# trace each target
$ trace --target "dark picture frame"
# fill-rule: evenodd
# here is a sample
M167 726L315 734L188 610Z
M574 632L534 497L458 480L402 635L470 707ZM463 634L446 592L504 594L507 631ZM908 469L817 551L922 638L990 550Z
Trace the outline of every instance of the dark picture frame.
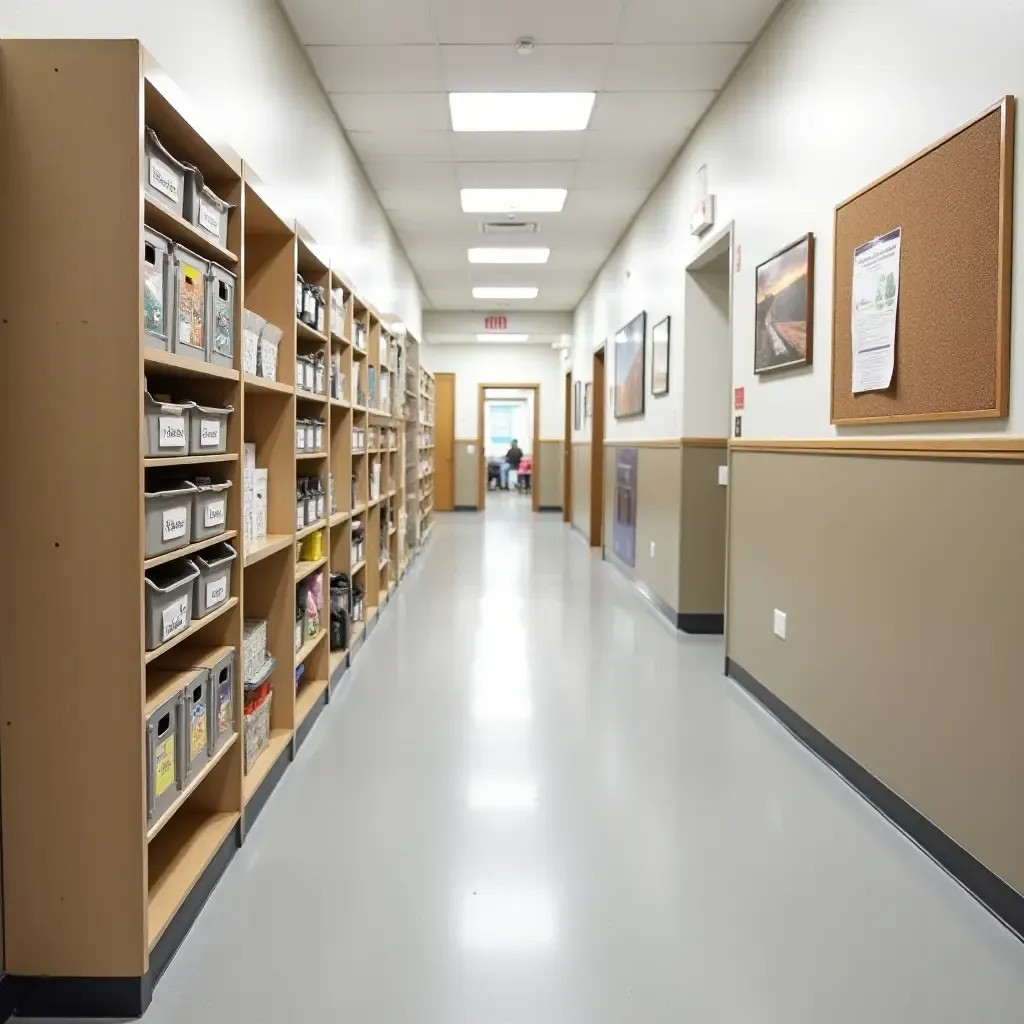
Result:
M814 253L814 234L808 233L781 249L757 266L755 272L755 310L754 373L761 374L812 365L813 355Z
M590 420L593 416L593 382L586 382L584 386L584 414L585 420Z
M575 431L583 428L582 402L582 383L578 380L574 382L573 399L573 422Z
M651 394L656 397L667 395L670 389L669 382L671 327L671 316L667 315L651 328L651 347L652 351L651 370Z
M646 378L646 336L647 314L644 310L626 324L615 336L614 385L614 414L616 419L621 419L642 416L645 410Z

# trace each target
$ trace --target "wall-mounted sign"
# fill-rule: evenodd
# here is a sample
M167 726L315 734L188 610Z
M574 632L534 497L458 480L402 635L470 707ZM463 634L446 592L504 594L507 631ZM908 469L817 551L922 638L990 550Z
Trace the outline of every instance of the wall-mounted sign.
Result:
M505 331L508 327L508 320L507 316L501 315L484 316L484 331Z
M715 195L705 195L700 201L691 216L690 225L691 234L698 236L702 235L713 226L715 214Z
M737 410L743 410L745 407L745 387L736 387L734 390L734 408Z

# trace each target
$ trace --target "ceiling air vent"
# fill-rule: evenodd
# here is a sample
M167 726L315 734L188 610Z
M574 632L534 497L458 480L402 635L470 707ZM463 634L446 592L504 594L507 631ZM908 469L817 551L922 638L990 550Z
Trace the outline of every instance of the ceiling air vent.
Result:
M481 223L481 233L486 235L507 236L533 235L537 233L539 229L538 223L534 222L511 220Z

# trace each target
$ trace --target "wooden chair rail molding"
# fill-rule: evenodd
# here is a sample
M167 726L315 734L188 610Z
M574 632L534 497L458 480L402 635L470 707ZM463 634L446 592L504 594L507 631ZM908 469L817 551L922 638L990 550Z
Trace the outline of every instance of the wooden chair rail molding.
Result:
M794 439L733 439L728 442L730 451L739 452L761 452L791 454L819 454L911 458L1024 461L1024 436L1000 436L968 438L870 438Z
M729 442L727 438L711 438L683 437L681 438L653 439L605 439L605 445L611 447L675 448L690 447L726 448ZM580 441L573 444L589 444L589 441Z

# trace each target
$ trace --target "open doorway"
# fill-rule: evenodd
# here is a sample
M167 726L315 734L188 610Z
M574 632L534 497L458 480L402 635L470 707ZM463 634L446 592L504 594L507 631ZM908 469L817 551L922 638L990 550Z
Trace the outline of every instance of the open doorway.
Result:
M592 372L593 392L593 408L591 452L590 536L589 541L591 548L603 548L604 476L605 454L605 416L606 406L605 383L605 345L594 351Z
M481 510L496 506L508 511L536 511L539 503L538 477L539 443L540 387L538 383L514 384L480 384L479 389L478 416L478 435L481 440L480 473L478 483L478 504Z

